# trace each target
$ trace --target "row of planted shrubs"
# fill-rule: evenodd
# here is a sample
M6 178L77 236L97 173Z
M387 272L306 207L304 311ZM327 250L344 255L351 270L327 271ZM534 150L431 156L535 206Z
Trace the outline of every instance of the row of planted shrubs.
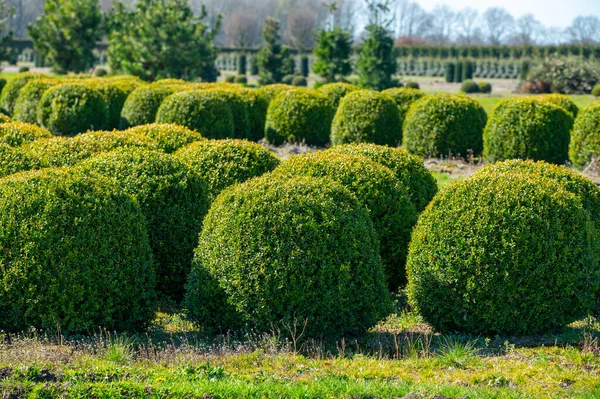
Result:
M437 194L437 184L420 159L401 149L367 144L335 146L324 152L295 156L282 163L260 145L240 140L208 140L188 129L172 125L145 125L121 132L91 132L71 138L53 137L41 127L15 122L0 123L2 178L0 182L0 316L1 330L17 331L32 327L82 333L101 326L118 329L142 328L152 321L157 294L183 300L189 318L205 331L247 330L270 331L276 323L306 322L306 337L333 337L364 332L392 312L390 293L406 286L410 302L436 330L486 334L520 334L548 332L587 315L598 304L600 279L597 221L600 215L600 190L591 181L563 167L542 163L511 161L490 166Z

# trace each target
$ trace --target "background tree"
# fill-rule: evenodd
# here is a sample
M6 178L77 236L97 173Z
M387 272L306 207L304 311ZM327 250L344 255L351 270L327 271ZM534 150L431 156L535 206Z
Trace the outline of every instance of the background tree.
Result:
M227 36L229 45L238 48L250 48L254 46L260 38L260 30L251 9L243 7L230 14L225 21L224 30Z
M531 45L536 44L540 35L542 35L543 30L543 25L535 18L533 14L526 14L516 20L514 26L514 35L510 42L515 45Z
M509 35L512 30L514 22L513 18L504 8L494 7L486 10L486 11L483 15L484 26L489 43L493 45L498 45L502 43L503 38Z
M263 45L258 55L259 79L260 84L280 83L283 77L294 73L294 64L288 47L281 44L281 37L279 32L280 26L279 21L271 18L267 18L263 32Z
M367 4L370 14L369 24L366 28L366 38L362 46L357 66L357 72L359 76L359 85L370 89L383 90L397 85L397 81L393 79L393 75L397 72L397 63L394 51L394 41L391 36L391 34L387 29L393 20L387 18L390 8L391 0L368 0Z
M208 16L204 8L199 16L194 15L187 0L139 0L134 9L128 10L121 3L113 10L108 22L109 38L108 60L113 70L141 77L146 80L153 80L163 78L179 78L190 80L200 78L204 81L213 82L219 74L215 67L215 62L218 52L214 45L215 34L219 31L221 22L220 17L214 26L210 27L203 20Z
M430 41L434 44L442 45L447 44L452 40L452 36L456 29L457 15L452 9L452 8L446 5L437 5L432 12L433 17L431 26Z
M314 53L317 59L313 67L313 71L318 75L322 77L328 82L333 82L342 80L352 73L352 67L350 59L352 52L352 35L350 31L343 30L339 25L331 30L322 30L319 35Z
M0 61L8 60L10 51L7 47L7 45L12 39L13 32L9 30L7 32L7 21L15 14L15 9L7 6L4 0L0 0Z
M315 41L315 35L318 23L316 13L307 7L298 7L291 10L288 15L287 24L287 34L292 45L301 52L313 48Z
M478 26L479 22L479 14L477 10L473 8L467 7L456 14L457 42L463 45L472 45L481 43L481 32Z
M584 44L588 44L600 42L600 18L597 16L579 16L574 19L571 25L567 30L570 39L575 43Z
M29 27L29 33L34 43L35 48L41 53L52 66L53 71L57 73L73 72L78 73L89 69L93 66L94 60L93 50L97 41L101 38L101 12L97 0L46 0L43 13L34 24Z

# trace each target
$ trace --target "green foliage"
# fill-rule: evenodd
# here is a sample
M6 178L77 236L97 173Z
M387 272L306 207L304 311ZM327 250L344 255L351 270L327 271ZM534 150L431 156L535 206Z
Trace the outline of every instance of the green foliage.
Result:
M580 111L575 121L570 140L569 151L569 157L575 166L579 167L583 167L592 162L597 162L600 155L600 102L595 102Z
M263 32L263 44L257 58L260 78L259 83L264 85L282 82L283 77L294 73L293 59L290 52L289 48L281 45L281 39L279 31L280 27L279 21L268 17L265 22L265 26Z
M568 191L556 180L522 168L514 168L508 173L497 173L493 167L484 169L473 176L450 186L438 194L422 215L413 233L407 267L409 280L408 291L410 302L437 331L460 331L475 334L518 334L545 333L584 317L592 309L599 282L598 253L598 236L588 212L583 208L581 198Z
M222 93L197 90L198 91L186 91L176 93L166 98L161 105L157 113L156 120L159 123L172 123L181 125L197 131L207 138L224 138L233 137L235 128L233 116L228 97Z
M208 15L204 6L198 16L194 15L188 0L139 0L133 9L129 10L121 3L114 7L109 17L107 26L109 43L108 59L113 71L118 71L137 76L148 81L166 78L176 78L192 80L200 77L204 81L215 82L219 74L215 67L215 62L218 52L214 45L214 39L220 29L221 19L219 15L213 27L204 22Z
M156 277L157 291L180 301L183 297L185 284L191 265L194 250L197 244L203 218L208 210L207 188L203 178L172 156L162 153L135 148L128 148L98 155L81 163L81 168L85 171L95 172L113 180L114 184L123 192L132 195L137 199L148 226L149 244L152 249L157 268Z
M347 334L360 334L374 325L391 311L390 297L386 291L375 233L367 211L347 189L329 180L296 178L287 181L267 176L234 187L224 192L212 206L206 218L193 266L187 299L187 307L191 319L204 328L225 331L233 327L247 327L266 332L279 325L283 334L290 335L295 328L303 337L326 338L338 338Z
M18 122L9 122L0 124L0 143L6 144L13 147L18 147L25 143L33 141L42 138L48 138L53 137L51 133L45 129L33 124Z
M359 85L365 88L377 90L382 90L397 86L397 82L393 77L397 70L397 63L394 51L394 43L389 31L383 27L375 24L371 24L366 27L366 38L362 45L359 58L356 69L359 76Z
M0 178L19 172L35 169L41 169L41 163L36 157L29 154L23 149L18 147L12 147L7 144L0 142Z
M204 139L200 134L185 127L173 124L162 124L156 123L154 124L141 125L126 130L124 133L127 134L139 135L147 137L155 141L159 150L166 153L172 153L185 146L193 142L200 141Z
M590 61L575 59L552 58L544 61L532 68L527 77L528 82L532 82L538 86L547 87L551 93L572 94L586 94L590 93L594 86L600 82L600 68L595 61Z
M340 83L331 83L325 84L319 87L318 91L328 97L333 108L337 110L338 107L341 100L349 93L360 89L359 87L351 84L339 82Z
M579 110L577 106L567 95L557 94L545 94L537 97L540 101L545 102L556 105L562 108L569 113L574 120L577 117Z
M0 180L0 262L2 266L0 297L0 328L5 331L16 332L32 327L68 333L91 331L99 327L120 330L131 330L146 326L154 317L154 277L151 252L148 241L145 221L138 204L132 197L119 191L111 182L98 176L87 176L75 169L49 169L15 175Z
M237 72L238 76L245 76L247 72L247 56L244 54L240 54L237 59Z
M226 102L230 109L233 117L234 129L233 136L227 136L224 138L248 138L252 128L247 107L246 105L247 99L242 97L237 90L215 89L211 89L206 92L213 92L225 98Z
M407 113L413 103L425 96L425 94L417 89L409 88L391 88L393 89L388 89L383 92L392 98L396 103L399 109L400 113L400 124L403 124Z
M479 85L479 92L481 93L488 94L492 92L492 86L490 83L486 82L479 82L478 87Z
M225 77L225 82L228 83L234 83L235 81L235 76L233 75L229 75Z
M62 74L69 72L81 73L92 67L94 60L93 51L102 34L101 28L102 20L100 6L98 2L86 0L46 0L43 13L34 24L30 25L28 29L29 34L33 41L35 47L52 66L54 72Z
M292 86L299 87L307 87L308 85L308 83L307 79L303 76L295 76L291 82Z
M147 137L126 132L115 131L111 132L98 131L81 134L71 138L65 137L56 137L49 139L39 139L23 146L27 153L39 160L43 167L51 167L72 166L96 154L104 152L108 152L122 147L127 148L139 148L153 150L157 150L158 146L154 140Z
M475 93L479 93L480 92L478 84L472 80L468 79L469 80L464 80L461 85L460 90L461 92L469 94Z
M0 78L0 94L6 85L7 83L7 80L4 78Z
M121 123L121 113L127 98L135 88L130 86L121 85L116 82L111 82L104 79L86 82L88 86L98 91L104 100L105 101L108 114L108 118L103 128L107 130L118 129Z
M570 137L570 128L573 124L573 118L563 108L534 98L515 98L501 100L494 110L484 131L484 158L490 162L511 159L523 159L542 160L559 164L564 163L568 158L568 153Z
M314 90L297 89L283 92L275 97L271 102L268 108L265 131L266 138L271 144L280 145L285 142L296 143L303 143L316 146L323 146L330 141L330 128L334 113L330 103L325 96Z
M248 78L244 75L239 75L234 77L234 83L238 84L245 85L248 83Z
M314 54L317 59L313 67L313 72L319 76L325 79L326 82L336 82L342 80L352 73L351 57L353 52L352 45L352 33L337 26L330 30L321 30L318 36Z
M331 129L331 140L334 145L350 143L371 143L395 146L402 142L402 126L397 105L390 96L373 91L361 90L349 93L341 100L333 121Z
M283 84L270 84L260 88L259 91L263 93L266 97L269 103L279 94L296 88L292 87L294 86Z
M407 81L405 86L409 89L419 90L420 88L419 84L415 81Z
M296 76L297 75L291 74L285 76L281 79L281 83L286 85L290 85L291 86L293 81Z
M424 165L422 159L416 156L409 154L404 148L394 148L386 146L381 146L373 144L352 144L350 145L341 145L332 147L329 152L359 156L365 157L390 169L406 189L411 200L415 206L418 213L422 212L438 191L436 180Z
M595 97L600 97L600 84L598 84L594 86L591 92L591 95Z
M39 103L37 119L39 124L47 129L55 135L72 136L90 130L98 130L106 126L109 117L106 103L99 91L84 84L70 83L72 84L62 84L54 86L45 91Z
M244 103L250 124L250 128L247 137L241 137L253 141L258 141L264 138L267 113L269 102L270 101L268 96L263 90L249 89L236 87L231 89L223 89L226 90L233 90L237 95L238 99Z
M13 117L16 121L31 123L36 123L37 119L38 105L45 91L51 87L59 83L53 79L32 79L25 84L19 91L17 98L14 104L13 113Z
M445 82L450 83L454 82L454 78L456 66L457 65L453 62L447 62L445 65L444 71L445 75Z
M465 96L442 94L425 97L415 103L408 111L404 124L404 144L408 151L414 154L422 156L461 156L466 158L472 155L481 155L483 144L482 134L485 126L487 117L485 112L479 103Z
M135 126L149 124L155 122L157 113L160 106L164 99L175 92L168 84L163 84L158 81L154 84L140 87L134 90L127 98L123 106L121 113L120 128L123 129Z
M19 95L20 91L30 80L47 77L45 75L38 73L33 73L29 72L27 73L19 74L7 83L5 87L4 87L0 96L0 105L2 112L9 116L13 115L15 103Z
M416 210L404 186L396 177L393 171L386 167L363 156L356 156L331 152L322 152L314 154L307 154L292 157L280 165L272 174L286 178L291 178L299 176L315 177L325 177L336 181L342 184L347 188L366 206L373 221L381 246L381 257L384 265L387 282L390 290L395 290L406 281L404 268L411 231L416 222L417 216Z
M179 149L174 156L189 166L207 182L208 188L208 197L211 202L218 196L221 191L232 185L243 182L249 179L260 176L273 170L279 165L279 159L260 145L243 140L202 140Z
M108 75L108 71L104 68L100 67L96 67L94 70L94 76L97 77L104 77L104 76Z

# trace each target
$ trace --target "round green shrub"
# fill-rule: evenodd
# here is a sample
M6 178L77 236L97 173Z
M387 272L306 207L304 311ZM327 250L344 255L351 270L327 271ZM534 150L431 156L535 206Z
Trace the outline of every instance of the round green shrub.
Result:
M14 106L20 91L30 80L35 79L44 78L48 76L38 73L37 73L26 72L18 75L7 83L0 95L0 107L5 114L9 116L13 115Z
M168 153L172 153L185 146L193 142L204 140L204 139L200 134L185 127L173 124L160 124L156 123L152 124L137 126L126 130L125 133L144 136L156 141L159 150Z
M157 123L173 123L181 125L197 131L207 138L227 138L233 136L235 127L234 120L231 108L229 104L229 98L221 93L213 91L187 91L176 93L166 98L161 105L158 111L156 119Z
M108 71L104 68L100 67L96 67L94 71L94 76L97 77L103 77L107 75L108 73Z
M300 87L307 87L308 85L308 83L307 79L303 76L295 76L291 83L293 85L291 86Z
M584 209L580 198L567 190L554 179L515 170L510 173L497 173L492 169L484 169L472 177L454 184L439 193L421 216L413 233L407 265L409 282L408 289L409 301L437 331L459 331L474 334L517 334L546 333L586 316L594 304L594 295L598 289L598 235L588 212Z
M569 152L569 156L574 165L578 167L583 167L592 162L598 162L600 155L600 102L596 102L582 109L575 120L570 139Z
M279 159L260 145L243 140L233 140L208 140L198 141L181 148L175 153L175 157L189 166L197 173L204 178L208 186L208 197L211 202L226 188L230 186L264 174L273 170L279 165Z
M35 157L29 154L21 148L17 147L12 147L4 143L0 143L0 178L11 175L15 173L41 168L41 162Z
M596 97L600 97L600 84L599 84L595 86L594 87L591 92L591 95Z
M357 90L349 93L341 100L333 121L331 129L331 140L334 145L352 143L371 143L395 146L402 143L402 127L397 105L391 97L385 94L367 90Z
M262 92L265 95L269 102L270 102L280 93L295 89L293 86L285 84L272 84L264 86L263 86L259 89L258 90Z
M155 302L154 279L151 250L149 246L145 221L135 198L121 192L109 181L98 176L87 176L74 169L48 169L14 175L0 180L0 264L2 264L0 298L0 329L11 332L22 331L32 326L41 329L59 330L63 333L89 332L99 327L120 330L131 330L144 327L153 319Z
M579 110L577 106L567 95L561 94L545 94L537 97L536 98L543 102L545 102L556 105L562 108L570 114L573 118L577 117Z
M391 88L382 92L389 96L394 100L398 107L400 112L400 123L402 124L404 121L407 113L413 103L425 96L425 94L419 90L415 89L407 88Z
M37 119L38 105L45 91L59 83L55 79L31 79L26 85L22 87L14 104L13 113L13 119L17 121L31 123L37 123Z
M419 157L409 154L404 148L395 148L371 144L351 144L331 147L330 152L331 152L365 157L390 169L406 189L411 200L415 206L418 213L422 212L436 194L438 189L436 181L432 174L428 171Z
M248 110L246 106L246 100L235 90L210 89L205 92L213 92L226 98L227 104L231 110L234 124L234 132L232 138L246 138L250 136L251 126Z
M0 124L0 142L15 147L21 146L23 144L42 138L48 138L53 137L51 133L45 129L33 124L20 122L9 122Z
M268 109L265 130L265 135L270 144L280 145L285 142L296 143L303 143L316 146L323 146L330 142L331 122L333 118L334 112L328 99L316 91L303 89L284 91L272 100Z
M30 70L30 68L26 66L20 66L18 70L19 73L23 73L31 71Z
M259 90L236 87L234 88L228 88L224 90L234 90L238 97L245 105L250 125L249 133L247 137L241 137L253 141L259 141L265 137L265 128L268 106L269 108L269 101L267 95L263 92Z
M471 155L476 156L482 154L483 140L482 136L487 117L485 112L479 103L465 96L441 94L424 97L418 101L409 109L404 122L404 144L409 152L425 157L430 156L461 156L466 158Z
M4 114L0 113L0 123L12 122L11 121L13 120L10 117Z
M248 80L246 76L242 75L239 75L235 77L234 83L239 84L246 85L248 82Z
M228 83L234 83L235 81L235 75L229 75L225 77L225 82Z
M127 80L94 79L87 82L87 85L96 90L101 94L106 104L108 112L108 118L104 128L106 130L118 129L121 124L121 114L125 103L128 97L137 86L132 84Z
M290 74L291 75L287 75L282 78L281 83L287 85L291 85L293 84L293 80L298 76L294 75Z
M69 83L53 86L44 93L38 106L37 120L40 125L51 131L54 135L73 136L91 130L99 130L106 126L109 117L107 105L99 91L86 85Z
M133 134L128 132L121 132L117 131L109 132L98 131L96 132L90 132L70 138L64 137L56 137L49 139L39 139L23 146L27 153L40 161L43 167L51 167L72 166L98 153L107 152L120 148L139 148L151 150L158 150L158 146L155 140L145 136Z
M129 127L154 123L156 120L156 115L159 108L164 99L174 93L173 89L164 84L156 85L159 81L147 86L142 86L134 90L127 98L122 108L120 120L120 128L125 129Z
M484 132L484 157L487 161L492 162L510 159L522 159L543 160L554 163L563 164L568 158L568 153L570 137L570 128L573 124L573 118L561 107L533 98L514 98L501 100L492 113Z
M419 84L417 82L413 81L407 81L405 85L406 88L410 89L414 89L419 90L420 88Z
M157 265L156 279L158 291L176 300L183 300L184 288L191 266L194 250L197 246L203 218L208 210L207 188L203 178L181 162L167 154L135 148L130 148L97 155L84 161L80 165L83 170L94 172L112 179L120 190L135 197L139 203L148 225L149 242Z
M478 93L480 92L479 85L471 79L467 79L462 82L460 89L461 92L469 94Z
M346 188L329 180L300 178L281 180L268 175L228 189L218 197L206 217L192 268L186 303L190 318L205 329L222 331L234 328L245 327L267 332L277 325L296 325L304 331L304 337L335 338L349 334L357 335L364 332L388 314L391 309L390 298L386 290L377 241L367 210Z
M7 83L7 80L4 78L0 78L0 94L6 85Z
M272 174L286 178L293 178L297 176L316 177L326 177L341 183L353 193L368 209L374 224L381 246L381 254L389 289L394 291L406 281L405 272L405 263L411 231L416 222L417 216L415 206L410 199L406 189L390 169L365 157L326 152L291 157L274 170Z
M351 84L339 82L337 83L331 83L325 84L319 87L318 91L326 96L330 101L334 109L338 109L337 108L340 102L348 93L355 91L360 90L360 87Z
M488 94L492 92L492 86L490 83L486 82L479 82L478 87L479 85L479 92L481 93Z

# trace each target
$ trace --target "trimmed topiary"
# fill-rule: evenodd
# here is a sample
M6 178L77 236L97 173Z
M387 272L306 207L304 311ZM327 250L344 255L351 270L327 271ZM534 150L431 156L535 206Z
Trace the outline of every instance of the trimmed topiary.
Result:
M0 178L19 172L28 171L34 169L41 169L41 162L35 157L31 155L21 148L17 147L12 147L4 143L0 143Z
M280 94L271 101L268 110L265 131L265 135L270 144L280 145L285 142L296 143L303 143L316 146L323 146L330 142L331 122L333 120L334 112L327 98L314 90L298 89L286 91Z
M127 98L122 108L120 120L120 128L125 129L129 127L154 123L156 120L156 115L159 108L164 99L174 93L174 90L165 84L156 85L156 81L153 85L142 86L134 90Z
M4 78L0 78L0 94L6 85L7 83L7 80Z
M5 114L12 117L15 103L18 97L20 91L29 81L33 79L46 78L47 76L40 73L36 73L27 72L18 75L7 83L0 95L0 107Z
M28 154L40 160L43 167L51 167L72 166L98 153L107 152L120 148L139 148L151 150L158 150L158 146L154 140L145 136L124 132L115 131L109 132L97 131L99 132L90 132L76 136L72 138L62 137L56 137L49 139L40 139L28 144L23 147Z
M295 89L293 86L286 84L269 84L271 85L262 86L259 90L265 95L269 102L273 100L280 93Z
M291 82L292 86L299 87L307 87L308 85L308 83L307 79L303 76L295 76Z
M575 120L570 139L569 152L569 156L574 165L578 167L583 167L592 162L597 162L600 156L600 102L596 102L582 109Z
M230 186L264 174L273 170L279 165L280 160L260 145L243 140L203 140L191 144L180 149L175 153L176 157L189 166L197 173L204 178L208 186L208 197L211 202L226 188Z
M415 206L418 213L422 212L438 191L436 180L432 175L425 167L422 160L418 157L410 154L404 148L394 148L386 146L381 146L373 144L351 144L347 145L334 146L328 151L336 153L362 156L391 169L402 184L407 189L409 197Z
M599 84L595 86L594 87L591 92L591 95L596 97L600 97L600 84Z
M477 83L470 79L467 79L462 82L460 89L461 92L469 94L478 93L480 92L479 87Z
M15 147L21 146L22 144L42 138L48 138L53 137L51 133L45 129L33 124L18 122L9 122L0 124L0 142Z
M203 219L208 209L207 189L203 178L172 156L162 153L135 148L129 148L101 154L86 160L80 164L82 170L95 172L112 179L119 188L137 199L148 224L149 242L157 264L157 290L162 293L176 300L182 300L184 292L184 286L191 267L193 252L197 245Z
M424 97L426 95L424 93L418 90L409 88L391 88L382 92L388 95L394 100L398 107L400 112L400 123L402 124L411 105L418 100Z
M250 135L251 125L248 110L246 106L246 99L241 96L237 90L210 89L205 92L212 92L216 93L220 96L224 96L226 98L227 104L230 107L233 118L234 126L234 132L232 138L246 138Z
M563 164L568 158L568 153L570 137L570 128L573 124L573 119L563 108L534 98L515 98L501 100L495 108L485 129L484 136L484 157L487 161L492 162L510 159L522 159L543 160L554 163Z
M352 143L371 143L395 146L402 143L402 127L397 105L391 97L385 94L367 90L360 90L349 93L341 100L333 121L331 129L331 140L334 145Z
M14 104L13 115L14 120L22 122L33 123L37 123L37 119L38 105L45 91L59 83L53 79L31 79L26 85L22 87Z
M562 108L570 114L573 118L577 117L579 110L577 106L567 95L559 94L545 94L535 97L540 100L540 101L550 103L558 106Z
M245 138L252 141L259 141L265 137L265 128L267 113L269 102L267 95L263 92L259 90L242 88L237 87L225 90L234 90L237 94L239 98L245 105L250 125L249 134Z
M481 105L472 99L461 95L438 94L425 97L415 102L408 112L404 124L404 144L409 152L425 157L432 156L461 156L465 158L471 155L477 156L481 154L483 147L483 131L486 124L487 115Z
M234 83L235 81L236 76L234 75L229 75L225 77L224 81L227 83Z
M37 120L39 124L47 129L55 135L72 136L91 130L99 130L106 126L109 117L106 103L101 93L95 89L83 84L70 83L53 86L44 93L38 106Z
M281 81L282 84L288 85L292 85L294 78L296 78L296 75L290 74L285 76L284 76Z
M128 97L137 86L127 79L118 80L100 79L95 80L90 80L87 84L98 91L102 96L106 104L108 112L108 118L104 128L106 130L118 129L121 124L121 114L125 103Z
M4 114L0 113L0 123L12 122L11 121L13 120L10 117Z
M96 67L94 71L94 76L97 77L103 77L107 75L108 75L108 71L104 68L100 67Z
M419 86L418 82L412 81L407 81L405 85L406 88L411 89L419 90L420 88L420 84Z
M222 193L212 206L205 220L191 274L186 303L190 318L205 329L221 331L242 327L270 332L274 325L296 325L303 330L304 337L332 338L363 333L388 314L391 309L390 298L386 290L376 236L366 208L345 188L332 180L300 178L282 180L269 175L233 187Z
M339 83L331 83L325 84L319 87L318 91L326 96L330 101L334 109L337 109L341 100L349 93L354 91L361 90L361 88L357 86L351 84L338 82Z
M479 82L478 87L479 85L479 92L481 93L488 94L492 92L492 86L490 83L486 82Z
M155 302L154 279L151 250L148 243L146 224L137 202L130 196L121 192L109 181L99 176L87 176L74 169L49 169L13 175L0 180L0 262L2 269L0 276L0 329L11 332L19 332L31 327L42 329L58 330L62 333L88 332L100 327L119 330L131 330L144 327L153 319Z
M390 169L363 156L357 156L328 152L315 153L292 157L274 170L272 174L286 178L292 178L297 176L318 177L326 177L341 183L351 191L369 209L381 246L381 255L385 270L389 289L394 291L406 281L404 267L412 228L416 222L417 216L416 210L406 190Z
M588 212L583 208L581 198L566 190L557 180L515 168L509 173L497 173L490 167L469 178L454 184L439 193L421 216L413 233L407 267L409 280L408 289L409 301L437 331L459 331L474 334L517 334L546 333L586 316L592 309L599 282L598 253L598 234Z
M215 91L184 91L172 95L166 98L161 105L157 113L156 121L159 123L173 123L181 125L197 131L207 138L227 138L233 136L235 127L232 111L227 96Z
M239 75L235 77L234 82L234 83L238 84L245 85L248 83L248 80L246 76L243 75Z
M125 131L125 133L144 136L149 138L155 141L159 150L168 153L172 153L185 146L193 142L204 140L204 139L200 134L185 127L173 124L160 124L156 123L154 124L142 125L131 128Z

